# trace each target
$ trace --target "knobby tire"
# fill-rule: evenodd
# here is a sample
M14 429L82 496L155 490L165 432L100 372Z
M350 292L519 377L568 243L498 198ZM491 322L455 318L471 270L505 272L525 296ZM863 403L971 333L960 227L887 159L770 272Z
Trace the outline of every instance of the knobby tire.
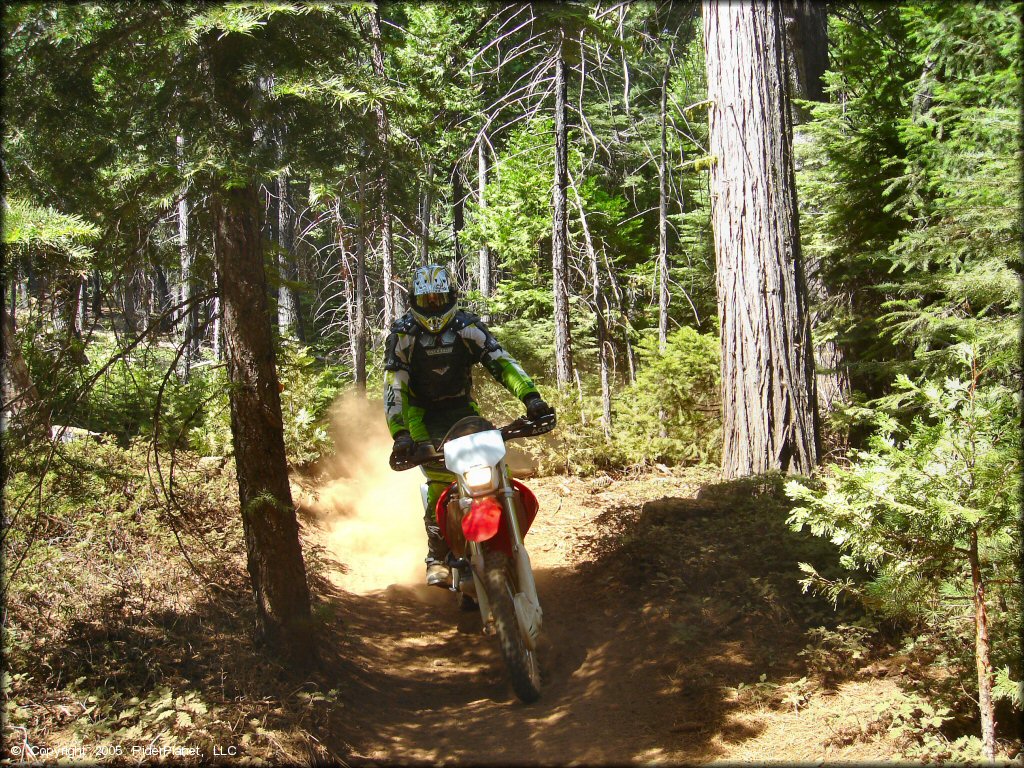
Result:
M513 583L509 559L504 553L484 547L484 567L485 585L496 632L504 659L508 668L513 689L518 697L525 703L536 701L540 696L540 678L537 656L525 644L518 623L513 600Z

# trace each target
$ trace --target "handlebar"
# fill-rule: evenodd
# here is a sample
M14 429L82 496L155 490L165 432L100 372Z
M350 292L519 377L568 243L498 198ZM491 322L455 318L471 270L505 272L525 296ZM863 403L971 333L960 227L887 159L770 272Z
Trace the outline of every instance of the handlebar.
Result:
M509 440L542 435L554 429L557 424L556 414L552 412L533 420L523 416L499 429L504 440ZM389 459L389 464L394 471L404 471L437 460L443 460L443 442L436 450L430 442L422 442L416 444L412 451L405 456L397 456L393 451Z

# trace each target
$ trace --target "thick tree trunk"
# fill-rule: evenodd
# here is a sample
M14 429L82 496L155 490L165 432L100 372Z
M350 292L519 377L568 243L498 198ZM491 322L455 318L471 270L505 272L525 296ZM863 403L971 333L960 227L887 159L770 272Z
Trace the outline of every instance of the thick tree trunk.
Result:
M810 118L809 110L797 106L794 100L826 101L823 77L828 65L827 6L823 3L806 0L785 0L782 5L785 16L786 68L791 100L791 115L794 125L801 124ZM816 372L817 405L822 421L840 405L849 400L850 386L844 352L834 338L823 338L818 330L834 316L836 307L850 303L850 296L835 294L823 274L825 266L818 254L808 253L805 261ZM847 446L848 436L845 430L827 430L823 428L822 441L826 450L843 450ZM811 141L807 135L794 135L794 141Z
M382 276L384 287L384 328L389 328L399 315L401 306L400 290L396 284L394 258L392 223L390 211L390 199L386 157L390 133L388 116L381 101L376 101L374 107L377 129L379 214L381 218L380 238L381 242ZM375 5L373 11L369 16L371 35L371 55L374 74L382 85L386 76L381 41L379 5Z
M237 476L250 573L257 610L257 635L280 653L304 662L314 653L309 596L297 522L289 486L281 410L259 224L259 202L255 184L239 188L222 189L213 197L214 245L223 309L223 334L230 389L231 424Z
M722 343L723 475L728 479L775 470L809 474L818 463L818 429L810 329L798 227L790 125L784 81L782 19L779 1L721 3L705 0L703 8L710 123L710 148L715 160L712 170L712 215L716 252L718 308Z
M985 587L981 572L978 547L977 531L971 531L968 553L972 579L972 590L975 618L976 640L975 653L979 695L978 700L983 751L987 760L995 761L995 730L996 726L992 693L993 677L990 654L987 612L985 600Z
M286 170L278 174L276 181L278 204L278 222L277 233L279 274L281 279L278 289L278 324L279 332L285 335L292 334L301 342L305 341L301 316L299 295L293 284L299 279L295 253L295 209L293 203L289 174Z
M784 0L782 5L785 18L785 32L786 68L791 97L807 101L825 101L824 82L823 77L828 66L827 3L811 0ZM799 124L808 119L811 115L791 101L791 114L793 122Z
M568 386L573 381L573 366L569 312L568 271L568 228L567 205L568 170L568 141L566 115L567 87L564 51L564 34L560 30L555 62L555 145L552 252L555 335L556 379L559 389Z
M485 298L491 298L493 285L491 254L488 244L484 243L479 250L479 288L481 295ZM487 205L487 198L486 191L488 176L488 160L486 146L486 137L481 135L478 147L478 192L479 206L482 214ZM485 322L489 322L489 316L484 316Z

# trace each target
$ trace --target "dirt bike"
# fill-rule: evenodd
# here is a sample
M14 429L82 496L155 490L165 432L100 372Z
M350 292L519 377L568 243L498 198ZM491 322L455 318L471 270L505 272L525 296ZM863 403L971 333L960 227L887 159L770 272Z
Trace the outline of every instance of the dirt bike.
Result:
M439 460L458 478L439 497L436 507L438 526L450 549L447 560L452 576L450 590L456 593L461 608L479 607L485 633L497 635L516 695L527 704L540 697L540 677L537 654L542 613L528 552L523 541L538 511L538 500L524 484L510 477L505 461L507 440L546 434L557 425L554 412L531 421L524 416L499 429L481 417L466 417L455 424L437 448L432 443L420 443L406 456L391 455L391 468L401 471Z

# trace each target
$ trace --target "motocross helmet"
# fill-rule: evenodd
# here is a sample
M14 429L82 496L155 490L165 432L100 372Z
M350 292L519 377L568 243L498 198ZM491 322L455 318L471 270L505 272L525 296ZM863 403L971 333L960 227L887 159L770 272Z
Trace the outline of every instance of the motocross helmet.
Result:
M447 268L439 265L427 265L419 268L414 272L409 293L410 310L416 322L431 333L440 333L451 322L457 310L456 302L457 296Z

